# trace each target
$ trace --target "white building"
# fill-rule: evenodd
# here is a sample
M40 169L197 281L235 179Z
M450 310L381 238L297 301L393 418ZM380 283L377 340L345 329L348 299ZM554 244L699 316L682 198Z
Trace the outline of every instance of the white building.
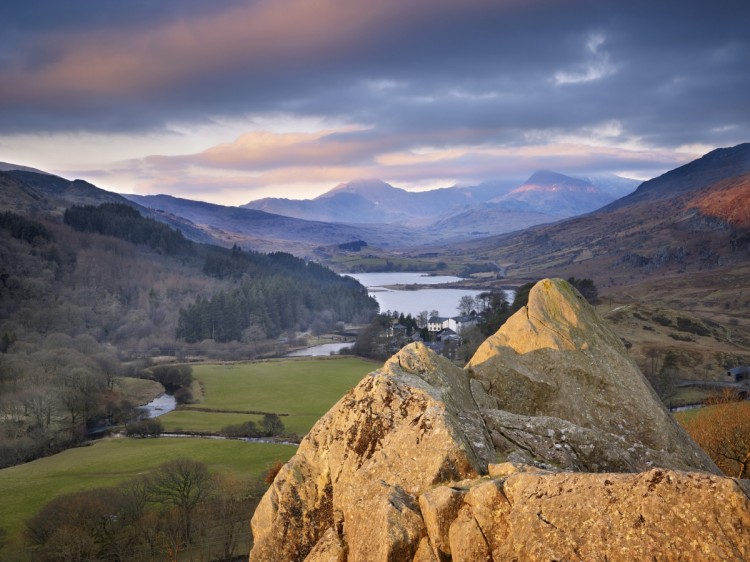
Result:
M431 333L436 333L441 331L444 329L450 329L457 333L461 333L462 330L466 328L477 324L477 316L451 317L440 317L434 316L429 318L427 325L428 331Z

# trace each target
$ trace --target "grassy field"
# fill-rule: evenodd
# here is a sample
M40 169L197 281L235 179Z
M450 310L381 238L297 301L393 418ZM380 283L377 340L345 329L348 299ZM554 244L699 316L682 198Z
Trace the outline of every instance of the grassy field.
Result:
M238 364L209 364L193 366L193 375L202 385L205 399L197 407L214 409L219 412L210 412L182 409L166 414L160 418L166 431L184 430L189 431L216 431L225 425L238 423L251 419L258 420L259 416L226 412L231 410L289 414L281 418L287 431L304 436L316 421L342 396L359 382L364 375L374 370L379 365L354 357L337 358L294 359Z
M669 407L675 407L703 402L709 398L719 395L718 391L709 388L693 387L683 387L677 389L674 396L667 399L665 403Z
M7 531L11 542L15 542L24 520L36 513L43 505L56 496L88 488L110 486L147 472L169 460L185 457L206 463L212 471L235 475L250 484L272 465L275 460L288 460L296 450L294 446L253 443L229 440L163 438L150 439L114 438L100 441L88 446L68 450L56 455L13 467L0 470L0 527Z
M18 466L0 470L0 528L8 532L8 549L0 551L0 559L18 545L18 536L25 520L56 496L88 488L114 485L151 470L169 460L184 457L207 463L212 471L235 474L249 483L255 480L277 460L287 461L296 451L294 446L223 440L166 438L150 439L111 438ZM166 430L215 431L226 425L240 423L261 416L226 412L232 410L287 413L282 419L288 431L304 435L321 416L366 374L379 366L357 358L292 359L229 365L210 364L193 366L194 377L199 381L204 392L204 400L197 406L218 411L177 410L161 417ZM138 381L121 380L117 384L130 385L126 392L146 398L157 389L143 385Z

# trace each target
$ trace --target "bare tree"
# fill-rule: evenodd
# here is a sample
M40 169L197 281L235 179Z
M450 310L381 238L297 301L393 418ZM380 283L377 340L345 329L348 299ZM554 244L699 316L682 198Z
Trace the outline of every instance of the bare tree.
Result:
M208 496L212 488L213 480L205 464L185 458L170 461L160 466L149 479L149 496L152 501L176 507L179 515L182 537L187 543L190 539L193 523L193 516L197 506Z
M220 479L217 485L217 492L212 500L206 507L206 514L216 526L216 533L215 540L220 549L221 560L232 560L240 541L247 534L247 524L251 511L251 500L237 481L225 477Z
M460 298L458 306L458 310L460 315L465 316L469 316L473 310L474 312L477 307L477 303L473 296L465 295Z

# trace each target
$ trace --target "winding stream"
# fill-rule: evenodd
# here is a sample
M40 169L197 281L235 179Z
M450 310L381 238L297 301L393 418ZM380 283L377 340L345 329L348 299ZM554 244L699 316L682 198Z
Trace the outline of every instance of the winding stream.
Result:
M163 393L147 404L139 407L145 413L144 418L155 418L172 411L176 408L176 400L174 396L166 393Z

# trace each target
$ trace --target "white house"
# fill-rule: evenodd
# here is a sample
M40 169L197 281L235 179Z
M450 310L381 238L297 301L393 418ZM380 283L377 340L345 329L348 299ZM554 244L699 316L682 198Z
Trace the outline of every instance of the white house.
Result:
M462 330L477 323L477 316L451 317L440 317L434 316L429 318L427 325L428 331L431 333L436 333L441 331L444 329L450 329L457 333L461 333Z
M455 332L457 327L454 319L452 318L434 316L429 318L427 325L428 331L431 333L436 333L448 328Z

